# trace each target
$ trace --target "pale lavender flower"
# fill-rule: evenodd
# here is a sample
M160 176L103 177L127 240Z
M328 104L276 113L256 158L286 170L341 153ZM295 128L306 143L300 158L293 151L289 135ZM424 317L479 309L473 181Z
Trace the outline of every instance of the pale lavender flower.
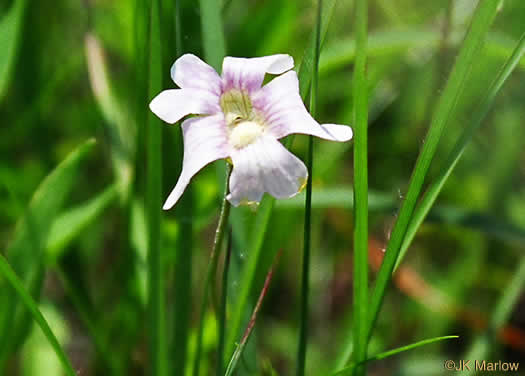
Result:
M165 90L152 100L149 107L158 117L169 123L174 123L188 115L199 115L186 119L182 124L184 143L184 155L182 172L176 185L163 206L165 210L172 208L178 200L194 175L207 164L219 159L227 159L233 166L230 181L230 191L227 198L234 206L259 202L265 192L276 198L288 198L297 194L305 185L308 173L304 164L277 140L293 133L308 134L329 140L343 142L352 138L352 130L348 126L332 124L319 124L308 113L300 97L297 74L291 70L294 64L291 56L282 54L256 58L238 58L226 57L223 62L221 78L214 69L192 54L186 54L179 58L171 69L171 76L180 89ZM278 76L262 87L266 73Z

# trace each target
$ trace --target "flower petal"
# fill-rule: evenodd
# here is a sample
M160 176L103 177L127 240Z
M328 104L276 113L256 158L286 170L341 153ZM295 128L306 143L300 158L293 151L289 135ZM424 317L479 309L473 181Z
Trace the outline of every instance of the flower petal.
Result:
M189 88L205 90L209 91L217 95L221 95L221 88L222 82L220 77L214 69L196 56L192 54L185 54L176 60L171 69L171 76L174 82L181 88Z
M254 108L262 114L269 127L269 131L278 139L293 133L298 133L311 135L325 139L335 141L349 141L352 137L352 130L349 126L333 124L320 124L312 118L306 109L299 94L299 85L296 72L292 71L275 78L251 96Z
M230 149L227 139L227 133L223 113L205 117L198 117L185 120L182 125L184 144L184 152L182 172L175 187L170 194L163 207L164 211L173 207L180 197L193 176L201 169L208 164L218 159L225 158L230 155Z
M294 64L292 56L284 54L279 54L262 57L254 58L240 58L226 57L223 62L222 73L224 91L232 88L241 89L252 92L260 88L263 82L266 73L273 74L281 74L293 68Z
M163 91L152 100L149 106L152 112L167 123L173 124L185 116L192 114L198 114L202 115L213 114L220 112L219 97L208 91L197 89L171 89Z
M278 141L270 135L263 135L256 142L238 150L234 150L231 156L233 164L232 174L230 180L230 193L226 198L235 206L245 203L258 202L262 199L263 193L267 192L276 198L288 198L297 194L305 184L308 174L307 170L303 162L293 155Z

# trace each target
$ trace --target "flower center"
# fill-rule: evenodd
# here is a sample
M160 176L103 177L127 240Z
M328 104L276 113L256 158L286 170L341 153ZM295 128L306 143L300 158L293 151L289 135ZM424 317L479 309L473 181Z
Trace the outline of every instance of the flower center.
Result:
M224 114L229 136L229 141L235 148L240 149L254 142L257 138L263 134L264 130L264 123L253 108L251 100L248 94L240 90L232 89L223 94L220 99L220 104Z
M230 135L230 142L237 148L241 148L246 146L254 142L263 132L262 126L255 122L251 121L245 121L238 124L232 128Z

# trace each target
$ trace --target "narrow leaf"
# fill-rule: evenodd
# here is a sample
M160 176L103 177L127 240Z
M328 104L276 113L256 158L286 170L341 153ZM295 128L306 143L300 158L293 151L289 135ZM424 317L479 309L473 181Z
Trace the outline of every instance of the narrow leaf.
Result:
M435 152L443 130L462 90L467 74L477 55L486 34L496 14L499 1L484 1L479 3L474 15L470 28L466 36L458 57L442 94L437 104L425 142L415 166L407 193L389 241L383 263L378 274L369 309L369 318L367 332L367 336L371 336L389 282L407 229L409 224L425 179L426 175Z
M525 52L525 34L523 34L515 49L488 90L487 94L474 113L474 118L463 132L450 154L438 176L429 186L422 199L415 211L404 239L396 265L396 270L404 257L418 229L424 220L437 198L445 183L457 164L467 146L489 112L493 105L496 97L506 81L518 64Z
M331 376L340 376L348 374L355 369L358 365L367 363L373 361L384 359L403 352L407 351L430 344L441 341L449 339L456 339L460 337L455 335L451 335L449 336L445 336L428 339L424 340L398 348L384 352L378 354L363 361L359 363L352 363L347 367L343 369L332 374Z
M3 51L0 55L0 102L1 102L7 90L9 82L12 76L12 72L20 45L23 21L25 11L28 1L26 0L15 0L12 4L9 10L0 20L0 51Z
M76 374L69 360L65 354L60 344L48 324L46 320L38 308L36 303L25 289L23 281L19 278L10 266L4 256L0 255L0 274L6 279L16 292L17 295L30 312L33 318L39 326L52 347L55 353L62 364L68 376L75 376Z
M61 256L64 250L70 243L76 237L100 216L103 212L117 197L117 193L116 186L112 185L106 189L101 193L92 199L82 204L68 210L61 214L53 223L47 241L46 250L48 262L55 263Z
M218 71L220 71L223 59L226 53L226 46L222 22L221 3L220 1L212 0L200 0L201 20L203 43L205 53L205 57L208 63Z

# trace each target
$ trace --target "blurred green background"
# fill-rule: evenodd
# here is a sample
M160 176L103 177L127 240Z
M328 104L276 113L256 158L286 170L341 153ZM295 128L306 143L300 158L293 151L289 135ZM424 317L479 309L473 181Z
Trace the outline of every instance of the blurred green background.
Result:
M33 294L80 375L138 375L148 371L146 305L146 229L144 213L145 147L146 79L137 47L144 38L139 0L0 0L0 118L2 123L0 143L0 249ZM369 365L369 375L442 375L446 359L463 359L475 343L484 348L480 359L517 361L525 359L525 298L517 298L503 331L487 331L487 324L504 290L524 287L510 281L524 257L525 231L525 63L523 59L500 93L492 110L447 183L427 221L420 230L388 294L370 348L370 354L433 336L456 334L461 337ZM431 114L447 77L477 0L370 0L368 90L370 112L369 141L371 271L376 269L429 124ZM308 375L320 375L334 369L338 353L351 338L352 184L352 145L317 141L314 163L312 282ZM193 209L183 205L163 214L161 231L166 289L167 347L170 373L178 376L175 364L187 363L189 373L203 281L219 208L220 189L216 166L207 166L192 182ZM253 375L290 375L294 369L298 320L299 283L304 195L276 203L264 245L267 255L258 272L258 290L277 249L284 250L238 374ZM314 1L225 0L222 13L228 55L249 57L280 53L291 54L299 65L316 23ZM448 124L429 177L434 177L490 84L525 29L525 1L505 0ZM318 117L319 122L352 124L352 67L355 50L352 20L352 1L338 0L331 17L321 56ZM61 375L63 371L48 343L27 314L0 299L0 375ZM181 51L203 57L199 2L180 1L180 25L175 22L175 1L163 0L163 88L173 88L168 69ZM182 158L180 127L163 125L163 201L177 180ZM183 257L191 267L188 355L177 346L178 268ZM205 325L205 356L201 372L207 375L213 367L216 332L212 306ZM234 233L234 257L230 285L234 302L239 268L245 258L245 231ZM97 141L61 170L56 183L40 185L60 162L91 137ZM232 221L234 228L250 229L256 213L240 208ZM292 150L304 160L308 138L296 136ZM6 282L0 278L0 294L10 294Z

